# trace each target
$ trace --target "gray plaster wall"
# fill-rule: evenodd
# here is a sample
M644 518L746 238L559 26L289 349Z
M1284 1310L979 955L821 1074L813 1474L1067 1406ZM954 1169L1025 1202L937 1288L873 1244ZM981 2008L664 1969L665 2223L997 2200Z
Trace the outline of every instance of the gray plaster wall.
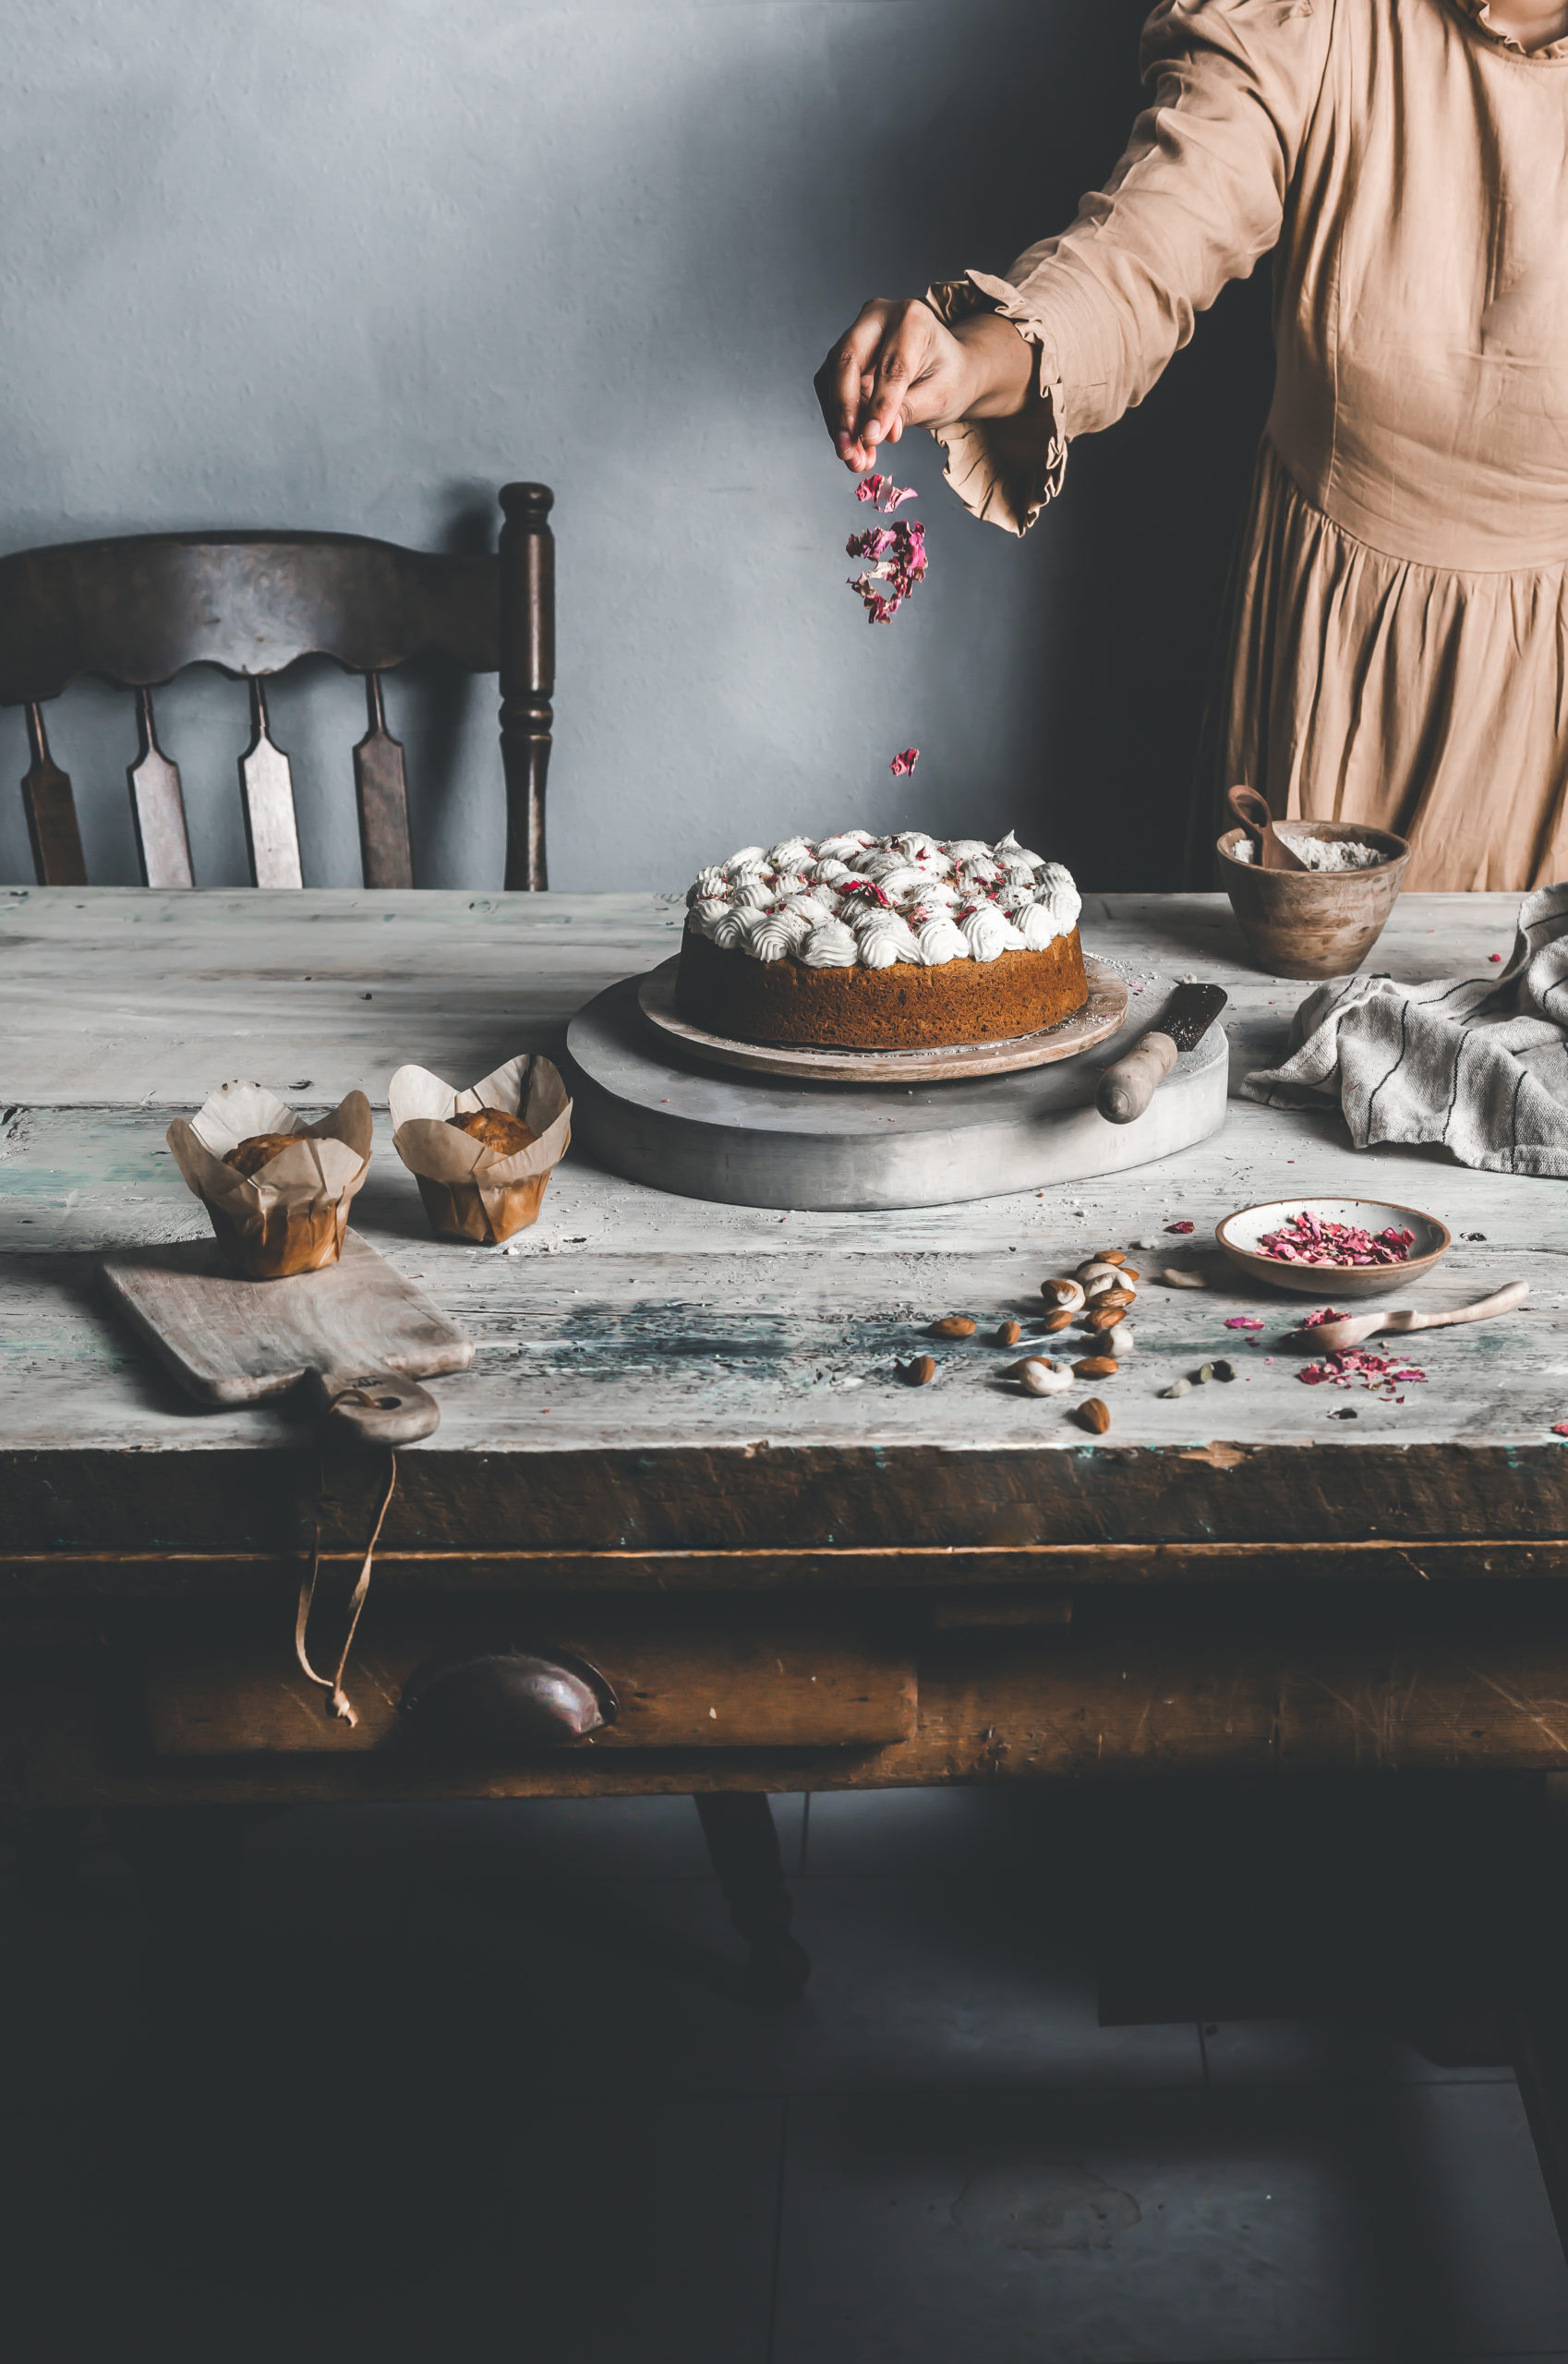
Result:
M549 842L555 885L681 886L702 860L798 828L922 826L988 835L1013 825L1102 886L1173 884L1214 614L1268 380L1265 289L1233 290L1140 414L1074 454L1066 498L1021 545L962 513L923 435L897 455L929 527L931 582L890 628L869 629L846 585L845 536L865 521L817 423L810 374L862 296L1009 259L1108 171L1135 113L1139 6L1117 0L4 0L0 547L213 524L327 526L439 548L484 545L501 481L541 477L558 490L560 669ZM422 674L394 681L388 704L409 754L420 883L481 886L499 881L504 829L492 685ZM347 749L363 726L358 684L311 665L277 690L275 733L294 756L308 880L352 884L358 870ZM243 688L202 670L160 696L163 738L185 771L199 884L245 878L233 763L246 735ZM135 750L128 699L88 683L50 710L54 753L74 776L94 878L135 879L123 767ZM16 784L27 760L18 716L0 715L0 877L31 875ZM893 780L887 758L911 742L923 751L913 782Z

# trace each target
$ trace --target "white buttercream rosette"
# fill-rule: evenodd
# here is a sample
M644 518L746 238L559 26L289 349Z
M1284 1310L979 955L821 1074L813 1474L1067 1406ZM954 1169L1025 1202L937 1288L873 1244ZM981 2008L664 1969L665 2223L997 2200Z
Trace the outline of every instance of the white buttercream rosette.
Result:
M917 830L880 838L856 828L815 842L797 836L767 848L751 846L701 871L687 896L689 927L723 949L738 949L765 963L790 959L808 969L888 968L899 962L930 968L963 959L985 964L1013 950L1043 950L1078 927L1081 902L1069 872L1022 847L1012 832L994 846L979 839L941 840Z

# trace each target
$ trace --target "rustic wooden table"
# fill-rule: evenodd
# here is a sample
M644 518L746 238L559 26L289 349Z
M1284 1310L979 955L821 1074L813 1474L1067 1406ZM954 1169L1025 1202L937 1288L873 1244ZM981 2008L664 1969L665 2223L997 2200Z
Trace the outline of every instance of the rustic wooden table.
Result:
M875 1216L781 1214L663 1197L567 1161L536 1228L498 1251L434 1242L381 1117L358 1228L475 1336L476 1368L442 1382L440 1433L404 1457L350 1680L360 1723L332 1722L293 1663L295 1595L314 1532L327 1553L320 1615L340 1607L382 1480L376 1456L328 1453L292 1405L206 1415L181 1398L100 1300L94 1260L103 1248L200 1235L205 1224L163 1144L168 1119L238 1072L318 1109L359 1085L377 1104L405 1058L465 1082L523 1046L551 1047L568 1014L605 983L668 955L682 916L669 897L16 890L0 897L6 1022L0 1088L0 1799L43 1805L871 1786L1187 1767L1553 1767L1568 1764L1568 1234L1557 1185L1465 1172L1430 1152L1351 1152L1337 1116L1284 1115L1236 1099L1220 1137L1165 1164L1081 1190ZM1499 1325L1434 1334L1399 1403L1301 1385L1286 1333L1299 1300L1253 1295L1216 1260L1212 1227L1229 1210L1269 1196L1335 1192L1413 1201L1450 1223L1459 1242L1420 1301L1455 1304L1526 1275L1530 1308ZM595 1658L621 1694L620 1720L572 1749L446 1762L406 1746L395 1702L415 1666L481 1635L573 1648ZM1158 1239L1143 1268L1181 1258L1186 1220L1207 1290L1145 1289L1104 1440L1004 1383L987 1333L1094 1247ZM1083 920L1092 950L1223 982L1236 1075L1275 1055L1303 988L1250 973L1219 897L1095 901ZM1377 958L1407 979L1477 972L1512 943L1513 898L1406 898ZM975 1343L936 1346L937 1382L911 1391L892 1375L935 1316L976 1316ZM1221 1356L1238 1376L1166 1401L1170 1379Z

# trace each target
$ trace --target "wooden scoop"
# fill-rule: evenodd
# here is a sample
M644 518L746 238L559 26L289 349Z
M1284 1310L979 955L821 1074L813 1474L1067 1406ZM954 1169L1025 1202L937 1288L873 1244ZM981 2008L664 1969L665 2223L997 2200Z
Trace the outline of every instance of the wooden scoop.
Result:
M1278 835L1270 809L1261 795L1248 787L1238 785L1228 790L1228 803L1233 815L1251 841L1255 862L1264 869L1307 872L1309 867Z
M1334 1353L1349 1350L1379 1332L1400 1333L1473 1322L1513 1311L1528 1297L1530 1284L1517 1281L1477 1304L1447 1311L1424 1314L1407 1309L1384 1310L1316 1325L1302 1333L1316 1349Z

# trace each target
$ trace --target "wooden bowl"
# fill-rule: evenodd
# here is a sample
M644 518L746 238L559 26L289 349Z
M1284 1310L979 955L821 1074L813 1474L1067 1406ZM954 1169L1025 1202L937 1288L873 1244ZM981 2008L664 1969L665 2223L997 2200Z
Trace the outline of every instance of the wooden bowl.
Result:
M1346 1199L1313 1198L1264 1203L1233 1213L1217 1226L1216 1238L1233 1264L1263 1285L1320 1297L1327 1305L1345 1298L1374 1297L1403 1289L1429 1272L1452 1247L1453 1233L1442 1223L1416 1210L1386 1202ZM1296 1215L1306 1212L1324 1220L1365 1228L1375 1236L1387 1227L1408 1229L1416 1235L1410 1257L1401 1262L1374 1266L1311 1265L1285 1263L1259 1251L1258 1242Z
M1223 881L1249 952L1267 973L1292 979L1326 978L1352 974L1374 947L1396 901L1412 850L1407 841L1395 835L1360 825L1293 822L1286 825L1294 835L1323 840L1355 840L1375 846L1387 858L1375 868L1347 872L1272 871L1236 858L1234 849L1247 835L1239 828L1227 832L1216 842Z

